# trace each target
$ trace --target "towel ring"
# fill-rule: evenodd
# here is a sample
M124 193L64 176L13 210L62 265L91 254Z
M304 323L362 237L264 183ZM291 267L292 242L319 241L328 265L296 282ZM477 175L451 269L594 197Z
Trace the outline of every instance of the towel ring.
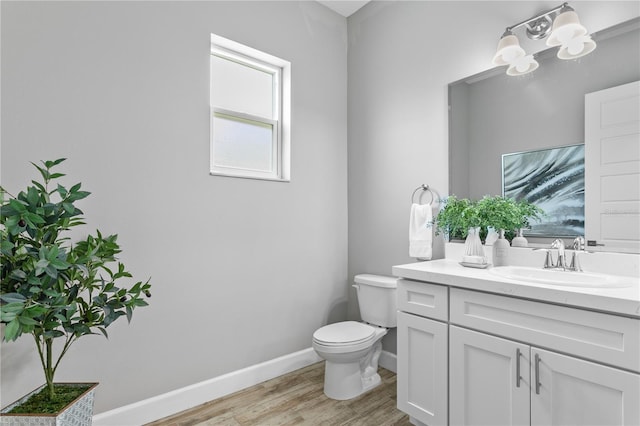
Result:
M414 199L416 194L419 190L426 191L428 191L431 197L431 198L427 204L432 205L433 202L435 198L433 192L428 185L422 184L422 185L415 189L412 194L411 199L411 203L414 203ZM418 197L418 201L419 203L422 195L422 194Z

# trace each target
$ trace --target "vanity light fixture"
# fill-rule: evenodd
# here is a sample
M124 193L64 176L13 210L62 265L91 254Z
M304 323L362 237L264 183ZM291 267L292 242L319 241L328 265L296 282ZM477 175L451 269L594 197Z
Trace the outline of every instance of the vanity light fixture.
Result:
M559 46L557 57L565 60L578 58L591 52L596 48L596 44L587 33L586 28L580 24L577 13L566 3L507 28L499 41L497 50L491 63L498 66L508 65L506 73L511 76L523 75L533 71L538 68L539 64L532 55L527 55L520 45L517 36L513 34L513 30L523 27L529 39L538 40L548 37L546 44L553 47Z

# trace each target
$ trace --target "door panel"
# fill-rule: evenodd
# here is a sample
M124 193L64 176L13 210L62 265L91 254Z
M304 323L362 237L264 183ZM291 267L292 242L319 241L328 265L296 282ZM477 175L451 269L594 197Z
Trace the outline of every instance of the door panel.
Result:
M511 341L453 326L450 326L450 417L451 425L529 425L529 397L530 391L529 346Z
M586 239L602 244L607 251L640 252L640 81L627 84L587 94L585 98L585 229Z
M637 426L640 422L638 403L640 399L640 375L536 348L532 348L532 372L531 425L560 425L564 426L575 425L588 426L622 425Z
M448 425L447 401L448 341L447 324L399 311L398 316L397 380L398 384L398 408L414 418L431 426Z

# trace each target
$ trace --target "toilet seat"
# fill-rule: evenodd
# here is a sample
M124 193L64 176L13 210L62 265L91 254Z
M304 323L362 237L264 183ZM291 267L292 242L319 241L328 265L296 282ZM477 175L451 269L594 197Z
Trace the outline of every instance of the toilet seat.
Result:
M377 330L377 328L367 324L353 321L346 321L338 323L332 324L319 328L313 335L313 343L315 347L322 348L323 351L329 353L345 353L354 352L370 348L377 339L381 337L381 331L386 329Z
M375 331L374 327L369 325L354 321L346 321L328 325L320 328L313 334L313 338L316 342L325 346L339 346L363 343L369 341L374 337Z

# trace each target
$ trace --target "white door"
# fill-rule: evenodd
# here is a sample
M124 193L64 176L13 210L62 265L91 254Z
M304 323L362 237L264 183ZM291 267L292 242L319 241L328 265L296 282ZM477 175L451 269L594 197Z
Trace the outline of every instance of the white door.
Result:
M530 425L530 378L529 357L530 347L516 342L472 331L454 326L450 326L450 425Z
M640 252L640 82L635 82L585 95L585 236L587 240L604 246L604 250L610 251Z
M433 426L448 424L447 411L447 393L448 349L447 324L402 312L398 312L397 333L398 346L397 351L397 394L398 408L423 423Z
M640 398L640 375L532 347L531 425L551 425L568 426L575 425L586 426L591 425L596 426L617 425L636 426L640 424L639 404Z

